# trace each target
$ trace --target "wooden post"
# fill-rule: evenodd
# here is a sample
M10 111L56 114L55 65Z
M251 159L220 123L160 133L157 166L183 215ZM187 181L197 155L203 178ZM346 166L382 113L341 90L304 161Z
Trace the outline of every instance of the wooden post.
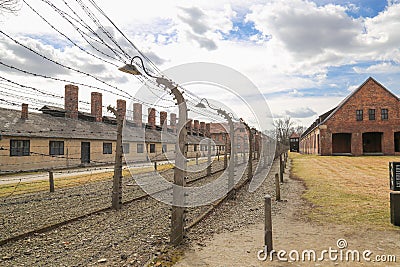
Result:
M211 176L211 140L212 139L208 138L208 142L207 144L208 150L208 152L207 157L208 155L207 162L207 176Z
M282 154L280 154L280 170L279 168L280 182L284 183L283 182L283 172L284 174L283 163Z
M264 239L264 244L267 248L267 251L268 253L272 251L273 250L272 233L272 225L271 206L271 196L267 195L265 197L265 220Z
M286 168L287 156L287 152L285 152L284 157L285 155L284 159L285 159L283 162L283 166L285 170Z
M55 192L54 182L54 178L53 171L49 171L49 178L50 192Z
M276 201L280 201L281 200L280 189L280 180L278 175L276 172L275 176L275 180L276 194Z
M157 171L157 162L155 160L154 165L154 170Z
M196 165L198 165L198 155L196 151Z

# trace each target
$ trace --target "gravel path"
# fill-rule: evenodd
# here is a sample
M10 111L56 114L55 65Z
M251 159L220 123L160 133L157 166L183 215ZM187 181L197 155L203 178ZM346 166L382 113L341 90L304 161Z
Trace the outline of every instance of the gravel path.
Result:
M0 265L5 266L89 266L101 264L108 266L141 266L154 255L160 253L169 240L170 222L168 217L170 213L169 206L151 198L146 198L123 206L122 210L116 211L110 210L82 219L48 232L6 244L0 247ZM19 233L88 213L110 205L111 187L111 181L88 183L83 186L59 190L55 193L41 193L7 198L0 207L1 218L4 218L0 232L3 239ZM124 179L124 200L131 198L144 193L136 186L132 186L134 179ZM203 170L196 173L192 172L188 174L190 180L205 174L204 164L189 166L193 170ZM193 220L202 208L189 210L188 221ZM223 161L213 163L214 171L222 168ZM164 176L171 180L173 176L173 170L163 172ZM221 174L219 173L206 179L210 180L215 179ZM152 178L152 174L146 174L148 179Z
M283 250L287 252L283 257L287 259L280 261L276 255L271 261L270 257L264 261L260 261L257 256L264 243L264 215L263 198L266 193L272 193L273 177L277 169L274 165L267 181L253 194L245 193L238 199L243 203L235 206L232 200L231 205L225 205L216 210L214 215L201 222L189 235L191 239L184 247L185 252L183 257L174 267L201 267L208 266L217 267L228 266L232 267L255 266L344 266L348 267L359 266L399 266L400 258L400 229L390 230L373 230L368 227L357 227L332 223L323 223L310 220L305 214L312 211L312 206L301 197L306 190L303 181L289 178L289 168L284 176L285 181L281 186L281 194L284 200L280 202L272 201L273 247L275 251ZM331 249L333 250L342 251L344 256L349 251L357 251L361 254L360 261L338 256L333 260L326 254L322 256L322 251ZM312 250L316 252L316 260L296 258L294 253L291 258L287 255L292 250L302 252ZM338 239L346 240L347 246L344 250L340 250L337 244ZM362 258L362 253L367 250L371 252L370 257L371 262ZM288 167L291 165L289 160Z
M88 182L82 186L60 189L56 189L55 193L44 192L14 196L0 200L0 223L2 227L0 229L0 241L31 230L37 229L63 221L84 215L110 206L110 201L112 190L112 181L90 182L92 176L88 176ZM136 181L131 177L123 179L123 201L129 200L146 194L141 188L136 185ZM192 171L188 173L189 180L204 176L206 173L205 169L206 163L197 165L193 165L188 168ZM165 171L159 173L168 180L172 182L173 176L173 169ZM156 176L154 172L139 175L144 180L151 180ZM221 170L224 163L216 161L212 166L213 171ZM157 191L162 189L154 185L153 189Z

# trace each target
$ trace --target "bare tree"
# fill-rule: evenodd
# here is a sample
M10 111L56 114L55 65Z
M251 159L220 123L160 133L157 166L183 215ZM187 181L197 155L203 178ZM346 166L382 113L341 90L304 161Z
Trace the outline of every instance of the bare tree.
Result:
M292 130L294 123L291 119L290 117L284 117L286 118L276 120L274 121L274 125L276 133L276 137L278 142L285 146L288 146L289 144L289 137L292 132L291 130Z
M7 13L13 13L13 14L20 10L21 7L20 2L19 0L0 0L0 14Z
M305 132L307 128L304 126L300 125L296 127L296 133L300 135L301 135Z
M302 134L306 129L307 128L301 125L296 125L298 126L295 126L291 128L291 131L290 136L293 133L295 133L299 135L300 137Z

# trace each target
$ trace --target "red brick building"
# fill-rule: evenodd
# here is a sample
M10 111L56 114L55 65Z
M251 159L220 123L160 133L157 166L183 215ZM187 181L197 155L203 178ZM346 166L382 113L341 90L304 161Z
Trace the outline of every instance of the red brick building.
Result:
M308 154L333 155L400 155L400 102L399 98L374 79L370 77L358 88L354 91L335 108L321 115L302 135L300 141L300 152Z

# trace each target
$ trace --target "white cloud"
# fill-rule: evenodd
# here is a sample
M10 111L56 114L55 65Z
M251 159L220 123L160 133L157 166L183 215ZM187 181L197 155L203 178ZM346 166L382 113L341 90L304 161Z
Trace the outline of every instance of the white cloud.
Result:
M308 107L298 107L294 109L284 110L283 112L276 116L280 118L283 117L288 117L296 119L305 119L313 117L316 115L318 115L312 108Z
M290 97L291 96L295 96L300 97L304 96L304 94L300 92L296 89L292 90L294 91L289 92Z
M393 63L384 62L379 64L369 66L365 68L358 67L354 67L353 69L356 73L361 74L381 73L388 74L399 73L400 71L400 66L396 65L391 64Z
M298 106L310 108L320 114L333 106L332 101L335 97L319 98L317 102L302 95L302 89L313 88L336 88L345 92L347 87L329 78L331 68L351 64L371 62L372 66L355 67L353 71L359 74L395 74L399 69L400 58L399 43L400 6L399 1L390 1L386 10L375 17L353 19L345 11L357 11L357 6L349 4L345 5L329 5L319 6L309 1L294 0L290 1L277 0L263 1L219 0L189 1L185 0L167 1L151 0L139 3L122 0L117 2L101 0L96 2L135 44L162 69L190 62L213 62L226 65L236 69L251 79L265 95L282 92L282 99L276 98L270 99L275 113L282 114L287 110L295 111ZM93 59L72 47L25 6L17 16L10 16L1 22L1 28L15 36L24 36L28 43L51 57L87 71L130 91L135 79L119 72L113 67ZM23 62L29 62L23 67L55 75L71 75L70 79L85 80L79 75L74 76L62 69L53 68L35 59L21 48L13 47L2 41L0 53L2 59L6 59L22 66ZM222 35L234 30L234 20L250 11L245 22L254 22L256 27L263 34L255 34L247 40L224 40ZM86 44L73 28L39 0L31 0L30 4L38 8L48 19L65 33L87 48ZM131 56L136 54L128 43L114 30L113 34ZM37 83L41 86L52 88L53 84ZM55 0L51 3L64 6L62 1ZM104 25L111 25L97 13ZM83 11L80 16L87 18ZM396 85L394 77L392 83Z

